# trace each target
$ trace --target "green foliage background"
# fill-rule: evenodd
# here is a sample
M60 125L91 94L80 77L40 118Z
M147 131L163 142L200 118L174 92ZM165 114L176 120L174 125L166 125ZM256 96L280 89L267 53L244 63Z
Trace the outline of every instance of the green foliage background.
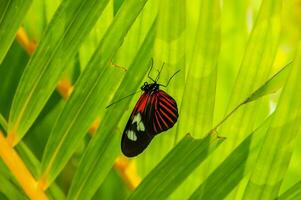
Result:
M300 33L301 17L300 0L231 0L225 1L213 0L47 0L0 0L0 128L7 136L13 132L16 151L37 180L45 180L49 187L46 192L50 199L235 199L301 199L301 173L300 169L301 151L300 129L301 125L301 52ZM166 62L159 81L165 83L176 70L182 70L172 81L166 91L177 100L180 116L176 126L155 138L144 153L133 159L142 181L136 189L131 191L113 166L115 160L120 154L120 143L122 131L139 94L126 99L108 109L104 109L109 103L136 91L145 80L151 58L155 60L154 67L158 69ZM12 173L0 158L0 199L28 199ZM19 26L24 27L30 39L37 42L37 49L30 56L15 38ZM66 101L55 89L61 79L69 79L74 86L71 96ZM100 125L92 138L86 133L96 117L100 117ZM127 72L112 65L110 61L127 68ZM152 70L150 75L155 77L158 70Z

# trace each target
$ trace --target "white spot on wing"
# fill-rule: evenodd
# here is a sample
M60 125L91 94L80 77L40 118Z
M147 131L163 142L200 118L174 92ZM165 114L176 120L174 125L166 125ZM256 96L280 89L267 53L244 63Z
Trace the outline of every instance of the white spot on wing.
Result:
M137 137L134 131L130 130L127 130L126 133L129 140L136 141L137 139Z
M144 132L145 131L145 127L142 121L141 114L139 113L136 115L135 116L132 123L133 125L136 121L137 125L137 130L140 131Z

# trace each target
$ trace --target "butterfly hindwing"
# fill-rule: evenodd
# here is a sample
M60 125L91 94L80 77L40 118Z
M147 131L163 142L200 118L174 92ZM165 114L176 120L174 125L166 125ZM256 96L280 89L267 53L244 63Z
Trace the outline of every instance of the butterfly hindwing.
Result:
M178 110L176 102L173 98L163 91L159 90L155 95L154 99L155 109L152 113L152 124L153 134L155 135L165 131L173 127L177 120L178 116Z

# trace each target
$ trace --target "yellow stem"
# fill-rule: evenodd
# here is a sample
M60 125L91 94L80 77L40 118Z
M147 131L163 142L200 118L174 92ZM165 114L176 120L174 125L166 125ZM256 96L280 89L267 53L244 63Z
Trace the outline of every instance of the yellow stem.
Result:
M94 136L100 124L100 119L98 116L94 121L90 127L88 131L88 133L90 136Z
M130 190L133 190L140 184L141 180L137 173L135 162L133 161L130 162L127 158L123 156L119 156L116 160L114 166L123 180L127 185Z
M13 175L14 175L16 179L24 191L28 196L30 199L37 200L41 200L48 199L47 195L38 187L38 183L37 182L33 177L30 172L27 168L22 160L18 155L17 153L6 140L2 132L0 130L0 156Z
M30 41L30 40L24 28L22 27L20 27L17 32L16 37L17 40L22 47L26 50L28 54L32 54L36 48L37 45L36 44L34 41Z
M61 80L60 80L58 84L56 89L61 96L66 100L68 99L71 94L73 90L73 87L71 82L66 78Z

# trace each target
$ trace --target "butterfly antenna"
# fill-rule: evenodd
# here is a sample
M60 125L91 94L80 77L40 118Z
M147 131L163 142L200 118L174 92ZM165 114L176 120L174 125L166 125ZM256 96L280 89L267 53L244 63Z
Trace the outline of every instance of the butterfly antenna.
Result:
M159 72L158 73L157 78L156 76L155 82L157 82L158 81L162 70L165 64L165 63L164 61Z
M152 57L150 63L151 61L151 67L148 73L148 78L152 80L154 82L156 81L154 79L150 77L150 72L152 71L153 65L153 59Z
M134 95L140 91L141 90L139 90L135 92L123 97L118 100L113 102L106 107L106 109L115 104L129 97Z
M166 85L160 84L158 85L165 87L167 87L169 84L171 80L175 75L181 71L182 70L179 70L175 72L169 79Z

